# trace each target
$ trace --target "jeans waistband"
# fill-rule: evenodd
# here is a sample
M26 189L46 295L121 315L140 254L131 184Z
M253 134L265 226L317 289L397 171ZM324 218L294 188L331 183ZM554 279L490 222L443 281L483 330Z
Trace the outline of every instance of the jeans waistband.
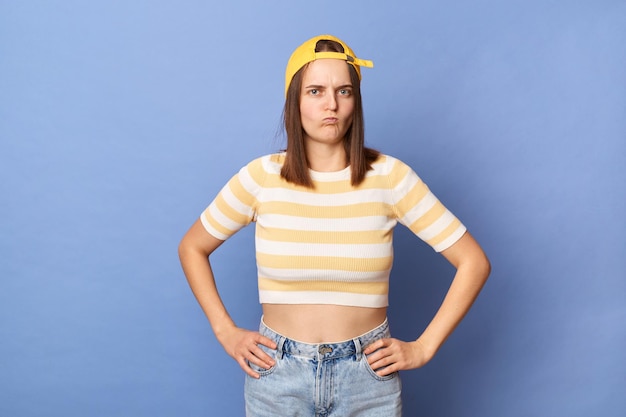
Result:
M297 341L288 338L276 332L270 328L261 320L259 333L273 340L277 345L277 349L280 357L284 353L319 360L324 360L333 359L346 356L356 355L359 360L363 349L373 342L380 339L390 337L389 328L387 318L381 325L364 334L348 340L339 342L314 344Z

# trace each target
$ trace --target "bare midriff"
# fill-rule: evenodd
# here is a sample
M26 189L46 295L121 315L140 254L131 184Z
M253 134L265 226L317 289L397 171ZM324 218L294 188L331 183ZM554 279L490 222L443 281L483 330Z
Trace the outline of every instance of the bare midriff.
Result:
M334 305L304 304L263 304L263 321L270 328L276 332L293 340L309 343L329 343L343 341L359 336L377 327L385 321L387 311L386 307L378 308L357 307Z

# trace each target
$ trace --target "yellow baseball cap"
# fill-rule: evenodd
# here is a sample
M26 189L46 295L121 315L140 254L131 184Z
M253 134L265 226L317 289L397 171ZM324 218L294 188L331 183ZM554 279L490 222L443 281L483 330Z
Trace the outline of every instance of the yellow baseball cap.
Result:
M354 67L360 80L361 79L360 66L372 68L374 63L369 60L365 60L357 58L352 50L341 40L331 35L321 35L310 39L299 46L292 54L289 60L286 68L285 87L285 96L295 73L308 63L320 59L337 59L344 60ZM315 52L316 45L319 40L330 40L338 43L344 48L344 53L336 52Z

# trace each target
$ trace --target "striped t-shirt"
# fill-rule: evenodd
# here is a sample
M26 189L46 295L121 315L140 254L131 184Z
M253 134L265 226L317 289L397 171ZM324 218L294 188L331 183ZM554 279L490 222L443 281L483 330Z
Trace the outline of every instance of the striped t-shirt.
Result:
M389 277L393 259L392 236L397 221L406 226L438 252L448 248L464 234L466 229L454 215L446 209L410 167L393 157L382 155L373 163L363 182L355 187L351 185L351 167L335 172L310 172L314 185L313 189L287 182L280 175L285 154L273 154L256 159L243 168L228 182L201 216L202 223L209 233L219 239L224 240L252 221L256 222L255 242L260 302L282 304L331 304L367 307L384 307L388 305Z

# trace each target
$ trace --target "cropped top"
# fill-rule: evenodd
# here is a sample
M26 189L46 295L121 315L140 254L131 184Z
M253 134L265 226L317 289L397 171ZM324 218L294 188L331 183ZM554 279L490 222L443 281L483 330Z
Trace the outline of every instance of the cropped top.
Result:
M336 172L322 172L310 171L315 188L308 188L288 182L279 175L286 154L278 153L255 159L237 173L223 188L201 216L201 221L208 233L221 240L225 240L250 222L256 222L255 242L258 277L259 299L261 303L288 304L330 304L366 307L384 307L388 305L389 278L393 260L392 236L394 227L399 221L438 252L451 247L467 230L452 213L445 208L413 170L398 159L384 155L379 156L361 184L352 187L350 167Z

